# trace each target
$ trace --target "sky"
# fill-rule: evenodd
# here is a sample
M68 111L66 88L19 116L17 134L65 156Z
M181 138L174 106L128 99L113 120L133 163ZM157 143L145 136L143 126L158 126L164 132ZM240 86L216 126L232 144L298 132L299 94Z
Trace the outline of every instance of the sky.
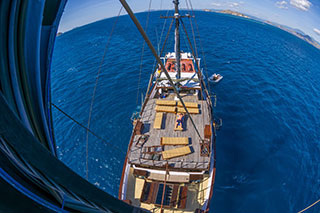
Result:
M320 0L191 0L194 9L211 9L220 10L229 9L257 17L264 20L273 22L301 30L312 37L320 43ZM59 32L65 32L77 27L103 19L115 16L117 16L121 6L120 2L117 0L68 0L66 7L59 26ZM148 6L151 1L151 9L155 10L164 9L173 9L172 0L127 0L128 3L134 12L140 12L148 10ZM180 8L186 8L186 0L180 0ZM123 10L121 14L125 14L127 13Z

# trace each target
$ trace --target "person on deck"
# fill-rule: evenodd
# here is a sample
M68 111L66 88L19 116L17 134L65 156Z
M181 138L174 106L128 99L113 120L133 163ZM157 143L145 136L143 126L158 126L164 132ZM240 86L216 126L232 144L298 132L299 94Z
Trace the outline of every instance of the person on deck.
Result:
M182 71L185 72L186 70L185 63L183 63L182 66Z
M188 66L188 71L193 71L192 65L190 63Z
M176 128L177 128L181 125L182 128L182 124L183 114L182 113L178 113L176 123Z
M168 64L167 71L170 71L171 69L172 64L169 62Z
M161 70L161 65L159 63L157 71L157 76L160 77L161 72L162 68Z

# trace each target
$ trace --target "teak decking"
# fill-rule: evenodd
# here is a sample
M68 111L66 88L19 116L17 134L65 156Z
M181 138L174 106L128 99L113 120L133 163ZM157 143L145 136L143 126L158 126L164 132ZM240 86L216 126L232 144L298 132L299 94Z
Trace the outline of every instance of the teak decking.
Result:
M144 128L141 133L150 136L144 146L161 146L161 137L185 137L189 138L189 145L191 148L191 153L183 156L165 160L160 156L154 159L146 160L148 159L143 158L142 147L132 146L128 158L130 164L145 165L160 167L165 165L168 160L171 168L198 169L202 170L207 169L210 163L210 156L201 156L200 151L201 147L200 143L200 139L197 134L196 131L187 115L184 116L184 131L176 131L174 130L176 122L176 114L171 112L167 112L163 114L162 123L162 129L154 128L154 123L156 119L156 110L160 107L173 107L169 106L158 105L155 103L173 103L173 96L170 96L165 99L150 99L145 108L141 120L144 125ZM205 100L198 100L198 95L188 95L183 97L183 100L187 102L191 102L193 107L198 106L198 108L191 108L199 110L199 114L193 114L191 115L200 133L202 138L205 138L204 130L206 125L211 125L211 112L209 112L209 106ZM182 146L171 146L165 145L162 150L168 150L180 147ZM139 139L139 134L134 137L134 142Z

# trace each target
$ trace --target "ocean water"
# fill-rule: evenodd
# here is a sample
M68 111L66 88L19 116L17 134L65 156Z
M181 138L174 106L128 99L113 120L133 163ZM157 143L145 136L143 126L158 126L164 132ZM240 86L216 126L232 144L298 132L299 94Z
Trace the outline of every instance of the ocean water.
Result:
M297 212L320 198L320 130L320 51L301 40L277 28L246 19L213 13L196 12L196 18L200 33L204 55L202 53L198 35L196 37L198 50L203 67L205 58L208 74L219 73L225 77L219 84L211 87L212 91L217 97L217 104L214 109L215 117L223 119L223 126L217 135L217 171L211 207L211 212ZM131 114L138 110L141 103L141 93L145 92L151 71L154 65L154 59L146 45L140 74L140 65L143 40L128 16L121 16L110 41L97 86L90 128L108 142L101 141L90 134L88 151L89 167L89 181L116 197L118 193L118 189L124 160L132 128L130 120ZM115 18L111 18L78 28L63 34L57 38L52 62L52 101L82 124L87 125L91 99L103 52ZM72 169L85 178L86 168L86 132L58 111L53 109L54 122L59 158ZM147 32L154 45L158 46L164 20L159 18L160 14L165 15L166 11L151 13ZM173 33L165 47L165 52L173 50ZM147 13L136 14L144 27ZM186 45L186 37L182 36L182 50L189 51ZM320 205L313 208L307 212L320 212ZM184 20L191 36L189 19ZM164 28L168 29L170 19Z

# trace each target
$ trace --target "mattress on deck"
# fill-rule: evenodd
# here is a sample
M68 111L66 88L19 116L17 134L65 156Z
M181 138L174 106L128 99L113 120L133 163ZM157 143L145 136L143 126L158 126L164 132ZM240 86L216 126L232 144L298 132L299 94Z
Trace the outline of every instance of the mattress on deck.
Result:
M164 151L162 151L162 156L164 160L173 158L182 156L187 155L191 153L191 150L189 146L185 146L183 147L177 148Z
M161 145L188 145L189 143L189 138L187 137L162 137L161 140Z

